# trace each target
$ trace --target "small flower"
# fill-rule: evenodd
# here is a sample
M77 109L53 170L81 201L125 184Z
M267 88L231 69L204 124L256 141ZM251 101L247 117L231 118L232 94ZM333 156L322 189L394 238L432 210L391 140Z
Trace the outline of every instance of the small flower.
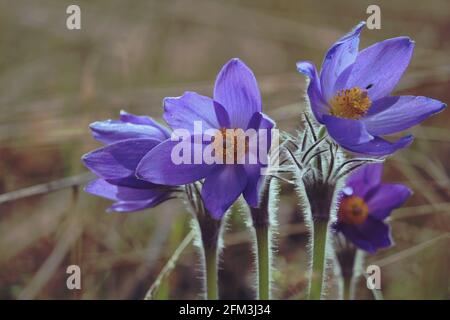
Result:
M405 136L392 143L380 137L382 136L397 133L415 125L421 122L430 116L444 109L446 105L439 101L430 98L419 96L389 96L400 79L407 67L413 54L414 42L407 37L400 37L384 40L358 52L360 32L366 23L361 22L350 32L336 42L328 51L324 59L319 77L315 67L312 63L305 61L296 63L299 72L309 77L310 81L307 91L312 111L317 121L326 126L330 136L345 149L357 153L375 156L382 156L391 154L397 150L408 146L413 140L413 136Z
M85 188L86 192L115 201L115 203L107 210L121 212L131 212L153 207L172 197L177 188L159 185L137 179L135 175L136 166L145 154L170 136L169 130L148 117L134 115L121 111L120 120L110 120L95 122L90 125L94 138L107 145L83 156L82 160L88 169L95 173L100 178L90 182Z
M403 185L399 184L381 183L382 168L382 164L368 164L354 172L346 181L346 185L342 190L340 195L341 199L337 216L337 221L334 225L335 230L342 233L356 246L373 254L377 249L388 247L392 244L390 236L389 226L383 222L390 215L392 210L402 206L412 193L410 189Z
M221 70L216 80L213 99L193 92L186 92L180 97L164 99L164 118L173 130L183 129L188 131L193 139L195 133L195 121L201 121L202 127L202 136L209 135L205 132L212 128L215 133L211 139L215 152L222 158L230 157L235 161L240 155L236 150L235 142L240 136L241 130L253 129L257 132L261 129L271 130L274 126L274 122L261 112L261 96L256 80L251 70L239 59L232 59ZM205 178L202 189L202 197L206 208L214 218L219 219L241 194L251 206L258 206L261 171L262 164L259 160L256 164L230 162L208 164L204 161L191 164L181 163L174 163L171 157L172 149L181 142L168 139L148 153L142 160L137 169L137 174L140 178L155 183L167 185L179 185L191 183ZM196 149L192 140L187 138L187 143L192 145L192 150ZM249 153L255 150L248 150L247 143L242 153ZM222 144L222 141L232 142L228 144ZM270 139L266 142L270 145Z

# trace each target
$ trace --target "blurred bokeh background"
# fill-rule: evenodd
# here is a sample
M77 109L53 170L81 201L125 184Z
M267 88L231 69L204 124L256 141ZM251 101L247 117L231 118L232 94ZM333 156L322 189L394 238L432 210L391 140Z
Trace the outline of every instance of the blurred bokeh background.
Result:
M232 57L240 57L254 70L262 91L265 111L286 131L294 132L302 109L305 79L295 71L296 60L307 59L319 64L328 47L358 22L367 18L366 9L369 4L379 4L381 8L381 30L364 30L361 42L362 47L389 37L408 35L416 41L416 49L411 65L395 91L400 94L425 95L448 102L450 98L450 2L445 0L347 1L287 0L221 1L217 0L137 1L52 1L0 0L0 195L0 245L0 299L142 299L189 231L189 216L183 204L177 201L168 202L154 209L132 214L104 213L110 202L84 193L81 189L88 178L80 161L81 155L101 145L90 137L88 125L92 121L117 117L121 109L162 119L161 101L166 96L178 96L188 89L210 96L216 74L224 63ZM382 266L382 288L385 299L449 299L450 277L450 164L450 114L447 110L411 130L417 138L411 148L398 153L387 161L384 179L408 184L415 192L404 208L395 211L391 223L396 246L368 257L367 262ZM282 185L279 218L278 251L275 258L274 298L293 299L303 297L306 284L306 235L296 195L290 186ZM250 252L251 236L236 205L230 217L220 272L222 298L253 298L253 258ZM155 299L199 298L200 286L196 248L189 244L180 254L172 271L166 275L154 294ZM66 6L76 3L81 7L82 30L72 31L66 29ZM82 271L82 291L66 289L66 266L78 264ZM371 299L371 293L361 285L357 297Z

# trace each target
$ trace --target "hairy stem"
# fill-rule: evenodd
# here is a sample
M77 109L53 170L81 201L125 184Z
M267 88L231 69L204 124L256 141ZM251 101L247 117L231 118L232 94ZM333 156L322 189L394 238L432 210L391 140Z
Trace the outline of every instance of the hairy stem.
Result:
M218 300L218 276L217 253L217 248L207 247L204 249L206 273L205 272L206 294L206 300Z
M194 223L193 227L196 232L197 239L201 252L203 263L204 295L205 299L210 300L216 300L219 298L218 287L218 258L221 248L221 240L220 242L223 219L214 219L205 207L202 200L199 186L196 182L185 186L186 197L189 202L194 218Z
M322 295L324 279L325 268L326 250L326 244L328 228L328 220L323 219L313 220L313 228L312 269L309 297L310 300L319 300Z
M270 256L269 233L269 228L266 224L266 226L259 226L255 228L256 233L257 249L258 275L258 299L262 300L266 300L270 299Z
M271 252L272 248L271 237L271 229L272 227L269 208L276 203L275 198L270 198L270 189L272 183L276 184L276 181L270 177L266 177L260 195L259 207L255 208L250 207L250 212L254 230L255 230L256 240L256 245L254 246L256 261L257 259L258 283L257 285L258 289L258 299L267 300L271 298Z
M334 238L335 250L335 254L340 268L340 280L342 284L342 290L339 295L340 299L348 300L352 300L354 297L354 284L356 275L355 274L356 265L357 261L356 257L357 253L357 248L341 233L336 233Z
M352 277L350 276L346 276L344 277L343 278L343 299L346 300L353 300L353 296L352 281Z
M218 257L220 248L219 244L219 240L221 232L222 221L213 219L208 213L204 215L199 215L198 219L198 223L201 235L202 250L204 257L204 279L205 299L212 300L216 300L219 298L218 293Z

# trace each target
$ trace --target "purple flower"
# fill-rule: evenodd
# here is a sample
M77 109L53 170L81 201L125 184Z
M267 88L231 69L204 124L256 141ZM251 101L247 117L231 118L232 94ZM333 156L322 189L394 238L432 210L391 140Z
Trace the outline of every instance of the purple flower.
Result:
M319 76L315 67L311 62L297 62L297 70L309 77L310 81L307 91L313 113L318 122L326 126L330 136L345 149L357 153L378 156L388 155L409 145L413 141L413 136L405 136L392 143L380 137L382 136L397 133L415 125L421 122L433 114L442 110L446 107L442 102L422 96L389 96L400 79L407 67L413 54L414 42L407 37L401 37L384 40L358 52L359 38L360 33L365 24L361 22L350 32L336 42L328 51L322 64L322 68Z
M155 206L171 197L176 188L163 186L140 180L135 177L135 168L144 155L164 140L171 136L169 130L148 117L132 115L122 111L120 115L120 120L111 120L96 122L90 125L94 138L108 145L93 151L83 156L82 160L86 166L100 178L88 183L85 189L86 192L115 201L108 211L127 212L137 211Z
M251 70L239 59L232 59L221 70L216 80L213 99L193 92L185 92L181 97L169 98L164 98L164 118L173 130L184 129L191 136L183 141L195 150L195 139L196 131L193 123L200 120L202 126L201 137L208 136L207 130L213 129L214 137L209 136L210 142L202 142L202 150L220 140L236 140L242 130L253 129L258 133L262 129L271 130L274 126L274 122L261 112L261 96L256 80ZM142 179L155 183L167 185L179 185L191 183L205 178L202 189L202 197L206 208L214 218L219 219L241 194L251 206L258 206L261 171L264 161L251 164L248 161L244 163L217 163L209 164L204 161L190 164L186 163L175 163L171 158L172 149L181 142L168 139L149 152L142 160L137 169L137 175ZM214 150L224 157L230 154L236 161L237 155L236 147L232 144L216 146ZM244 150L247 155L256 150L247 150L247 143Z
M381 183L382 169L382 164L368 164L356 171L346 180L346 186L341 193L341 199L338 211L338 217L337 221L334 225L335 230L341 232L352 242L358 247L373 254L377 249L388 247L392 244L390 234L389 226L383 222L395 208L401 207L404 203L412 194L411 190L405 186L400 184Z

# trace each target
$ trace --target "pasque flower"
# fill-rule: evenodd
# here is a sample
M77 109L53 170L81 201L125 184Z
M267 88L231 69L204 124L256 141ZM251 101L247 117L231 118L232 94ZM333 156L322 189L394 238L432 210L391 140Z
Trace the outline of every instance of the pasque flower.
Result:
M195 143L193 138L196 133L194 125L196 121L201 121L202 129L200 135L207 136L211 128L215 133L206 140L211 140L203 147L222 141L233 142L239 138L239 133L248 129L254 129L256 133L265 129L269 132L274 127L274 122L261 112L262 103L259 89L255 78L251 70L239 59L231 59L221 70L216 80L213 99L194 92L185 92L181 97L164 98L164 118L173 130L185 129L189 132L191 138L185 139L185 143L192 144L191 150L196 150ZM211 164L204 161L197 163L175 163L171 157L172 149L181 142L168 139L150 151L141 161L137 169L137 175L142 179L155 183L166 185L181 185L204 179L202 190L202 197L206 208L214 218L219 219L241 194L251 206L257 206L261 172L261 168L264 164L264 159L260 159L255 163L251 164L247 162L241 163L237 161ZM224 157L231 155L236 161L238 156L235 143L217 146L213 149ZM243 157L257 150L247 150L249 145L245 144ZM266 141L270 145L270 137Z
M413 141L413 136L405 136L392 143L382 138L381 136L397 133L417 124L424 120L431 115L442 110L446 106L441 102L430 98L419 96L394 96L390 95L406 69L413 54L414 42L407 37L399 37L385 40L374 44L363 50L358 51L360 33L366 23L361 22L350 32L337 41L328 51L323 61L320 76L315 67L311 62L304 61L296 63L298 71L308 76L310 80L307 92L313 114L318 122L325 125L330 136L345 149L357 153L383 157L409 145Z
M99 177L88 184L85 189L89 193L116 201L108 210L120 212L129 212L141 210L152 207L172 197L176 188L155 184L137 179L135 175L135 170L142 157L160 143L170 137L170 133L167 128L159 124L149 117L130 114L122 111L119 120L110 120L95 122L90 125L94 138L107 145L84 155L82 159L85 165Z
M359 248L371 253L374 253L377 249L388 247L392 244L389 226L383 222L391 214L392 210L402 206L412 193L410 189L401 184L381 183L382 168L382 164L369 164L362 167L349 176L346 182L346 186L341 190L340 201L337 217L337 221L334 225L335 230L343 233L346 238Z

